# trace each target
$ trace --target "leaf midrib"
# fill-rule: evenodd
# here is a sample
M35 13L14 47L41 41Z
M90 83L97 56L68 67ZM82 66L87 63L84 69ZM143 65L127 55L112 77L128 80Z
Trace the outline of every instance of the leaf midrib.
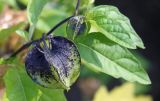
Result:
M123 68L123 66L121 66L121 65L116 63L111 60L113 59L108 58L96 50L93 49L82 43L77 43L88 48L91 50L93 50L93 51L98 53L102 56L106 58L111 62L119 67L122 67L120 68L130 73L138 78L140 78L142 80L146 82L147 80L148 82L148 80L142 77L140 77L134 74L135 73L139 71L134 72L130 72ZM121 78L123 77L121 76L120 76ZM96 67L97 67L97 66L96 65ZM124 79L125 79L125 78L124 77ZM142 79L142 78L143 78L144 79ZM135 81L135 80L134 79L134 81Z
M21 80L18 72L17 73L16 72L17 78L20 83L19 83L22 89L24 97L25 97L25 101L27 101L27 97L26 97L24 88ZM17 69L16 70L17 72Z
M120 45L128 48L131 48L131 49L136 49L136 46L135 43L134 44L128 43L128 42L124 41L111 34L110 34L110 32L106 31L105 29L98 26L96 21L93 20L89 20L93 25L96 26L97 29L98 29L98 32L101 32L101 33L106 33L106 34L102 34L105 35L105 37L109 38L110 40L112 40L117 43L117 44L119 41L121 44ZM118 42L114 40L118 40ZM108 34L106 35L106 34ZM112 38L111 37L112 37Z

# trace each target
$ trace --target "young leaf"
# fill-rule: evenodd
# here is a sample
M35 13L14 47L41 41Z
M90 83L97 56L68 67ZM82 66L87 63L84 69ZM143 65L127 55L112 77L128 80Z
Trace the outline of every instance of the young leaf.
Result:
M27 11L28 19L31 25L35 24L36 22L37 24L38 18L44 6L47 2L49 0L30 0L27 7Z
M43 8L47 2L49 0L30 0L27 7L27 13L28 19L30 23L29 36L28 35L29 40L32 39L32 38L36 24L38 20L38 18L40 15Z
M78 41L78 45L77 43L80 52L82 63L83 64L87 67L93 70L105 73L112 76L116 78L124 78L124 79L132 82L136 81L143 84L149 84L151 83L149 78L147 74L141 66L141 65L137 59L125 48L124 48L109 40L102 34L98 33L94 33L90 34L84 38L79 39L81 40L76 40Z
M92 26L92 29L94 26L94 32L101 32L103 34L108 38L113 41L125 47L132 49L136 49L136 47L145 48L141 39L134 30L130 23L129 19L125 16L119 12L119 11L116 7L105 5L100 5L102 6L95 7L88 11L86 14L87 19L88 19ZM96 31L95 30L96 28Z

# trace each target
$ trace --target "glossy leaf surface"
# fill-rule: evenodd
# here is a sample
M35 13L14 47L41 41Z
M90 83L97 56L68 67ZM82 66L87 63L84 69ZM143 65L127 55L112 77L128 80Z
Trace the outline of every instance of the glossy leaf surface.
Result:
M82 38L79 40L78 41L78 46L82 59L82 63L87 67L88 67L93 70L105 73L112 76L116 78L122 78L131 82L136 81L143 84L149 84L151 83L149 78L147 74L141 66L140 62L125 48L122 47L113 42L108 39L103 35L99 33L91 33L91 34L84 38Z
M145 48L141 39L134 30L130 23L129 19L127 17L120 13L120 12L116 7L112 6L104 5L100 5L102 6L98 6L91 9L87 12L86 11L86 16L87 18L90 22L94 31L92 32L100 32L106 36L106 37L120 45L131 49L136 49L136 47Z

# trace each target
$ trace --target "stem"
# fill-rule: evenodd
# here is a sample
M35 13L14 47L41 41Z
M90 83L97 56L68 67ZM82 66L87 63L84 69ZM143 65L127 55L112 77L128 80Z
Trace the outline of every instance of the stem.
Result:
M76 15L74 16L78 15L80 3L80 0L78 0L76 6L74 15Z
M54 31L60 26L66 22L71 18L74 16L71 16L65 19L60 22L50 30L47 34L47 37L49 35Z
M10 55L8 56L3 56L7 58L4 59L8 59L15 56L22 51L27 48L34 43L39 41L41 39L36 39L38 40L35 40L28 42L22 46L16 51Z
M34 23L33 26L32 24L29 30L29 40L31 40L32 39L35 27Z
M46 35L48 36L49 35L59 27L66 22L71 18L75 16L76 15L78 15L78 12L80 4L80 0L78 0L77 3L75 10L75 13L71 16L63 20L53 27ZM8 59L15 56L22 51L27 48L34 43L40 41L42 41L42 38L28 42L22 46L15 52L6 58ZM32 25L29 31L29 40L31 40L34 32L35 26L36 25Z
M15 56L22 51L27 48L34 43L42 40L42 38L28 42L22 46L15 52L9 56L7 56L7 59ZM52 28L47 34L47 37L49 35L54 31L60 26L70 19L71 18L74 16L71 16L63 20Z

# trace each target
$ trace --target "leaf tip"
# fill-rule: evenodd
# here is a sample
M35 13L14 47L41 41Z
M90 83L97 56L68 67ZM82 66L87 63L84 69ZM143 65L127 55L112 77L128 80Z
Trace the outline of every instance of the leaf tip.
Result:
M143 43L140 45L138 45L136 46L142 49L146 49L146 48Z
M146 49L146 47L144 45L140 48L145 49Z
M152 83L149 77L148 77L145 84L147 85L151 85Z
M143 82L139 82L142 84L147 85L153 84L152 83L148 75L149 74L146 74L144 79Z

